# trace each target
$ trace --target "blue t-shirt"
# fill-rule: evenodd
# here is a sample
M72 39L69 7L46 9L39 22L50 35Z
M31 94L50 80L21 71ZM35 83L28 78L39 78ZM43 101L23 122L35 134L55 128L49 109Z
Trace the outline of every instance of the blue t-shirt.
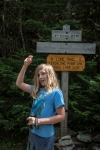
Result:
M41 103L41 105L35 115L36 116L39 118L48 118L56 115L56 109L60 107L60 106L64 106L64 100L63 95L61 90L56 88L57 89L52 89L54 90L50 93L49 93L45 90L43 89L39 90L38 94L37 92L37 100L33 100L33 110L31 110L31 113L34 113L34 106L37 105L37 101L40 101L38 100L43 101L39 103ZM54 135L54 125L52 124L40 124L39 127L40 128L36 130L34 125L33 128L31 129L31 133L32 132L37 135L43 137L50 137ZM31 91L34 87L33 84L32 86L31 84Z

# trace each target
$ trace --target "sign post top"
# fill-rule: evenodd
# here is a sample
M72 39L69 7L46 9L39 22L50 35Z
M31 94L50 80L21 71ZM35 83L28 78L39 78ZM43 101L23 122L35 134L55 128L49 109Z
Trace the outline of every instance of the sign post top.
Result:
M63 30L70 30L70 25L66 24L64 25L63 26Z
M37 42L37 52L44 53L59 53L76 54L95 54L96 52L96 43L69 43L65 42L61 43L57 42L59 41L81 41L82 35L82 31L80 30L70 30L70 25L65 24L64 26L63 24L63 30L52 30L52 41L58 41L55 43L56 42Z

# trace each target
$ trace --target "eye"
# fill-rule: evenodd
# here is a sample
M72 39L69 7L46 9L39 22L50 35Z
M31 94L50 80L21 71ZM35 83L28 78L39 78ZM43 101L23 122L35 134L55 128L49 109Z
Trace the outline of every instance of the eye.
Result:
M47 73L43 72L42 75L45 75Z
M41 74L38 74L38 78L40 75Z

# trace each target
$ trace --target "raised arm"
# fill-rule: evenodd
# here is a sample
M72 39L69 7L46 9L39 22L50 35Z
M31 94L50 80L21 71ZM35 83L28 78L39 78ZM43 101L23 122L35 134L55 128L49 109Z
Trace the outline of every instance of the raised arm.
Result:
M16 82L16 86L22 90L26 92L30 93L30 85L26 83L24 83L24 79L25 73L27 69L27 67L31 64L33 56L31 55L29 55L24 61L24 63L18 75Z

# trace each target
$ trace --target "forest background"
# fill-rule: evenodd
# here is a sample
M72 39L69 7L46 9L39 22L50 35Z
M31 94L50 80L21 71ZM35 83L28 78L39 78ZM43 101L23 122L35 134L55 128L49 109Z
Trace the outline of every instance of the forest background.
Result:
M68 24L71 30L82 30L82 43L96 43L96 54L92 54L84 55L86 64L84 71L80 72L69 72L69 78L68 101L68 107L70 111L68 118L68 127L74 131L83 130L88 130L95 133L100 131L100 0L41 0L4 0L0 2L0 150L7 149L13 150L10 146L13 143L19 143L23 142L28 135L28 129L26 121L27 116L29 116L32 100L28 94L23 92L16 87L15 82L18 74L23 64L24 59L30 54L34 55L33 63L29 66L24 80L28 83L32 83L34 72L35 67L39 64L46 61L48 54L41 54L36 52L36 42L41 41L51 42L51 30L62 30L63 25ZM57 72L60 81L61 72ZM17 146L21 147L20 144L15 146L18 150ZM26 146L26 143L23 144Z

